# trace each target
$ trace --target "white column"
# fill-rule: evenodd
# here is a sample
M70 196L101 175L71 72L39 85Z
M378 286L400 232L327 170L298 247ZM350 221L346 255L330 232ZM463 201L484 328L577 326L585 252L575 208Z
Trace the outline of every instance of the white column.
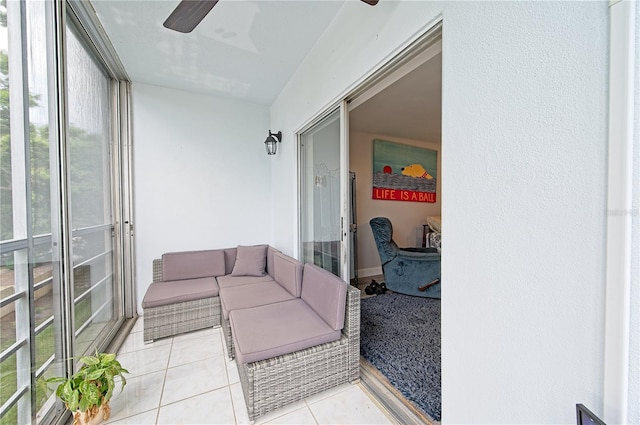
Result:
M606 279L604 373L604 409L603 420L608 424L628 423L630 312L631 263L633 159L634 80L635 20L635 1L610 1L610 82L609 105L609 160L608 193Z

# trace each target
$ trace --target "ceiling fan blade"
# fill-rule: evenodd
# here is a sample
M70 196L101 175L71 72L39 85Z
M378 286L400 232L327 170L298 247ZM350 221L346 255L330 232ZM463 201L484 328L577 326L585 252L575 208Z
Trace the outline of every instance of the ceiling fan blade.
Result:
M202 20L216 4L219 0L182 0L175 9L165 21L162 26L183 33L190 33Z
M377 4L379 0L360 0L368 4L369 5L373 6L377 5Z

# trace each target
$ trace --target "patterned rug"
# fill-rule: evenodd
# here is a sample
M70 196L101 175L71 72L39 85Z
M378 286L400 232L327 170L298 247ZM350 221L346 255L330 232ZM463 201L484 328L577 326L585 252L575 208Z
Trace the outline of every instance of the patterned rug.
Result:
M390 382L397 389L413 404L437 421L441 421L441 343L440 320L440 300L390 293L361 300L361 355L380 371Z

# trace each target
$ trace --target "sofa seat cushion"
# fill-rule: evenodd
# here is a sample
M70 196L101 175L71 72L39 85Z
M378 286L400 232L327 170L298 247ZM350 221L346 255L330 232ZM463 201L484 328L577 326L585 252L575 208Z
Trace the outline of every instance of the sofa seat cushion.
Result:
M338 340L342 333L333 329L301 299L297 299L257 307L230 311L229 317L234 343L236 358L241 363L249 363L290 353L321 344Z
M218 276L217 281L220 288L222 288L252 284L264 282L268 282L273 281L273 277L269 275L261 276L237 276L225 275L223 276Z
M288 291L274 281L221 288L220 291L221 309L225 319L229 318L229 311L240 309L248 308L295 299Z
M147 290L142 302L142 308L148 308L155 307L219 296L219 288L215 277L207 277L203 278L152 283Z

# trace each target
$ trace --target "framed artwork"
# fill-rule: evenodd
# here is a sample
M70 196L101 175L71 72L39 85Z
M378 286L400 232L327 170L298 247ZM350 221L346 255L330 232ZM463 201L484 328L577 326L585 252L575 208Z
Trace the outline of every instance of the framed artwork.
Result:
M436 203L437 172L437 151L430 149L381 140L373 139L373 170L372 199L417 202Z

